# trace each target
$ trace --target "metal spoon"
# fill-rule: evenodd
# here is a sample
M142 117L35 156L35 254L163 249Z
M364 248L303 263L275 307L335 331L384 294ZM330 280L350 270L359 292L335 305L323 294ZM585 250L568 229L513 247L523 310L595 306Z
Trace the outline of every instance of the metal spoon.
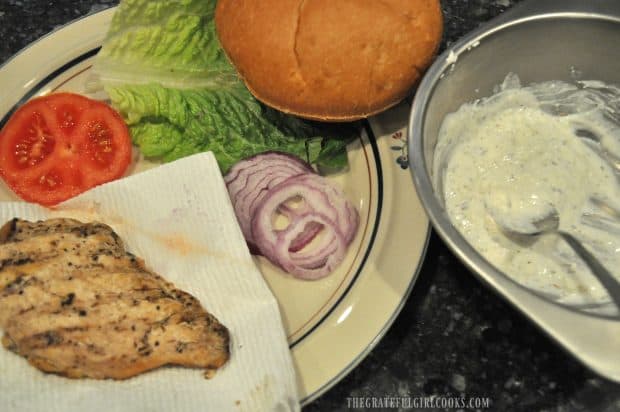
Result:
M501 230L509 235L526 236L530 238L547 234L555 234L561 237L585 263L593 274L600 282L607 291L610 297L620 312L620 282L599 262L597 258L588 251L579 240L569 233L559 230L559 215L556 209L551 205L547 205L539 211L540 215L530 221L525 221L522 219L511 219L504 214L500 213L494 208L488 204L486 204L487 211Z

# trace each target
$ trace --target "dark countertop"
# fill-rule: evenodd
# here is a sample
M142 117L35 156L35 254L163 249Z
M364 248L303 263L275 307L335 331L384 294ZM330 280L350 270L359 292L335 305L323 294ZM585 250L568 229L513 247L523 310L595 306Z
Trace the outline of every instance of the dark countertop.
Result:
M453 255L434 233L430 241L427 257L412 295L388 333L364 361L335 387L304 409L308 412L352 409L347 398L392 396L417 397L487 397L492 401L490 410L557 411L620 411L620 386L599 378L568 356L511 307L481 285ZM76 18L117 4L118 0L1 0L0 5L0 64L33 41L59 26ZM518 2L513 0L443 0L446 32L443 46Z

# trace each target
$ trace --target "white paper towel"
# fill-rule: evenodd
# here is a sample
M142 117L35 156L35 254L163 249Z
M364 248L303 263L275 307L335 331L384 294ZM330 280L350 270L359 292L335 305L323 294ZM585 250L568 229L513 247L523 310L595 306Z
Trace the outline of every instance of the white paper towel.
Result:
M48 412L91 411L162 411L171 412L194 411L298 411L299 407L295 375L277 303L252 260L238 226L216 161L211 153L203 153L179 160L93 189L63 204L53 211L22 202L0 203L0 224L14 217L33 220L51 217L70 217L85 221L98 220L111 226L124 240L128 250L144 259L148 267L199 299L204 307L224 324L231 332L231 359L212 379L205 379L201 370L181 367L166 367L123 381L73 380L40 372L19 356L0 347L0 411L44 411Z

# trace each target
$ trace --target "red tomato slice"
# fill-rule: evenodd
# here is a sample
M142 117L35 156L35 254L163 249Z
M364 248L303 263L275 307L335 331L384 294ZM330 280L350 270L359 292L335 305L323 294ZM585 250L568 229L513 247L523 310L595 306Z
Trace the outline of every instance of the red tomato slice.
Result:
M104 103L71 93L57 93L33 99L18 109L0 132L0 175L14 192L25 200L48 206L56 204L75 196L93 187L122 177L131 161L131 140L126 124L117 112Z

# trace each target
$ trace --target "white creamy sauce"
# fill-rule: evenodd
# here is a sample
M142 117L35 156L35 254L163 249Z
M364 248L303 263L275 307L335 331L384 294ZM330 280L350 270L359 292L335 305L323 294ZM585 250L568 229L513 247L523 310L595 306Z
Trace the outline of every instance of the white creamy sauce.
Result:
M446 209L454 225L473 246L493 264L516 281L568 303L579 304L601 303L608 300L606 292L581 261L558 236L551 234L536 238L512 236L499 229L498 224L527 231L532 228L532 223L556 211L560 219L560 228L579 238L602 262L607 268L620 278L620 216L614 216L613 209L620 210L619 170L620 166L620 89L598 82L581 82L576 85L555 81L521 87L516 75L509 75L493 96L464 105L456 112L446 116L440 130L434 161L434 184L444 197ZM596 216L584 222L583 213Z

